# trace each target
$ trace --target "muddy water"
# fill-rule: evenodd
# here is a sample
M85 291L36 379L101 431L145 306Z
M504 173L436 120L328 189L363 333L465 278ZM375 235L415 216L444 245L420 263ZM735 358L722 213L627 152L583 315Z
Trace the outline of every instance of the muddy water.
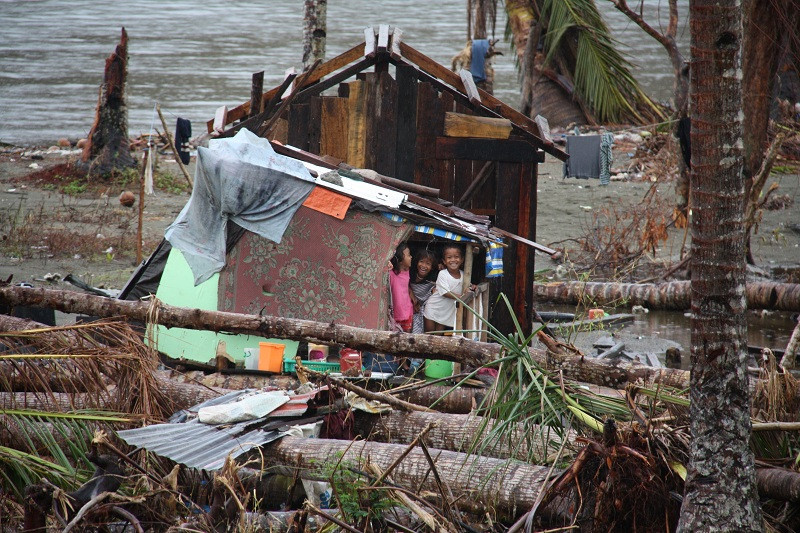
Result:
M651 311L646 314L636 314L634 320L617 330L626 337L642 338L653 337L652 347L645 350L660 354L665 347L658 340L672 341L679 344L683 355L682 368L689 369L690 337L691 327L689 314L681 312ZM748 316L748 347L765 347L775 351L784 351L793 330L792 312L771 312L749 311ZM553 310L573 313L577 312L574 307L560 306L548 306L543 304L540 310L545 311ZM609 313L621 313L630 312L626 308L615 310L605 310ZM591 341L587 344L581 348L586 349L591 348ZM647 341L641 344L648 346Z
M91 125L105 59L117 44L122 25L129 34L129 123L131 135L150 131L154 104L158 101L172 124L176 115L191 119L196 134L219 105L233 106L249 99L251 73L265 70L265 88L279 84L287 67L298 67L302 52L302 0L204 2L200 3L141 0L137 2L99 2L95 0L0 0L0 142L20 144L49 143L62 136L73 138L85 135ZM381 0L329 0L328 5L328 59L362 40L364 27L384 23L402 27L405 41L445 65L463 47L466 37L465 0ZM672 71L660 46L606 3L598 2L614 33L637 64L635 71L647 91L662 101L670 97ZM519 83L508 43L500 44L505 54L496 61L496 95L514 106L519 102ZM655 21L661 0L645 0L646 10ZM502 38L505 19L498 21L496 35ZM685 14L688 0L680 0L681 14ZM688 43L688 31L681 29L681 40ZM660 16L666 25L666 12Z

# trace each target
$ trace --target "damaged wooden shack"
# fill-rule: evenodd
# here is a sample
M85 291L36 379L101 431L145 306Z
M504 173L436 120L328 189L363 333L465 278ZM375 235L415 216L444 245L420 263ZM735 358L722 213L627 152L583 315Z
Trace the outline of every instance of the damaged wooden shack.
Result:
M411 190L411 184L438 191L438 211L451 216L456 208L468 209L473 214L488 218L496 232L505 237L503 276L492 281L489 300L494 303L499 292L507 295L526 332L530 332L535 248L550 255L556 251L530 244L536 240L537 167L547 153L563 161L568 155L552 143L545 119L533 120L475 86L469 71L453 72L402 41L402 29L385 25L365 29L363 42L300 75L290 73L281 85L262 93L255 82L251 100L231 109L221 108L207 126L212 135L228 136L243 128L320 157L334 166L365 168L408 184L403 190ZM489 320L502 331L513 332L513 319L504 307L492 307Z

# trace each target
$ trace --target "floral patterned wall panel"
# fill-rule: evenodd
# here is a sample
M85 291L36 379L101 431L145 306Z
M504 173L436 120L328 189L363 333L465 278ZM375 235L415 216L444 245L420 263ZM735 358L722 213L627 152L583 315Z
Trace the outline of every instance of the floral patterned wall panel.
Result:
M392 222L381 215L350 209L343 221L305 207L300 207L279 245L247 231L228 256L227 264L220 274L219 291L219 310L251 314L261 314L342 324L373 329L388 329L388 277L387 264L397 245L410 232L411 226Z

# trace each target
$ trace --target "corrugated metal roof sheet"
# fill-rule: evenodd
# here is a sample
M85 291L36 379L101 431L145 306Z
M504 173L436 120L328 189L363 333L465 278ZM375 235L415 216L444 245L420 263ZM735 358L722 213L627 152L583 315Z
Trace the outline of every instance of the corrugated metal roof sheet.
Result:
M266 444L281 437L285 434L276 430L266 431L258 429L239 434L236 427L225 428L208 425L196 422L175 424L160 424L118 432L119 436L130 445L143 447L149 451L190 467L205 470L215 470L222 467L227 456L237 457L256 447Z
M308 421L289 420L303 415L307 412L309 402L321 392L327 390L327 386L304 394L290 396L290 401L263 418L233 424L216 426L200 423L195 417L187 422L177 422L153 425L141 428L119 431L118 435L129 445L141 447L149 451L190 467L205 470L216 470L222 467L227 456L237 457L253 449L278 439L285 435L286 426ZM188 410L196 413L198 408L234 402L243 395L254 391L244 390L229 393L194 406ZM186 411L175 420L185 420Z

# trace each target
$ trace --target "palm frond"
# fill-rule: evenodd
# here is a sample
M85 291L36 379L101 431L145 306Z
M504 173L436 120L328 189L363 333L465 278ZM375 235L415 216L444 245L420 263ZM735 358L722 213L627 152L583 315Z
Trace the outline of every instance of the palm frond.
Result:
M574 83L576 97L584 103L600 123L639 122L654 118L663 118L663 114L659 107L647 96L631 73L632 65L619 51L621 44L613 38L593 0L537 0L541 14L541 20L546 26L543 36L543 49L546 64L569 79Z
M479 454L487 450L503 450L508 456L524 458L529 462L541 464L552 462L554 455L565 446L568 452L573 446L565 441L572 441L579 434L602 434L604 419L611 418L619 422L631 422L634 417L631 407L623 397L607 395L581 384L569 381L542 367L532 356L528 347L535 332L526 338L518 321L514 319L516 332L505 336L487 321L476 314L488 331L488 336L502 347L501 356L487 366L497 366L498 377L477 411L483 416L481 426L471 446L471 452ZM667 416L671 419L685 420L688 415L688 401L683 390L638 388L628 397L642 406L652 418ZM682 443L683 434L663 436L663 441ZM514 317L510 302L502 293L499 297ZM471 312L476 313L468 306L464 306Z
M37 483L44 477L57 486L64 488L72 488L88 479L94 468L86 457L95 428L81 418L53 417L46 413L20 411L13 412L3 411L5 428L9 446L0 446L0 470L2 474L0 485L4 491L11 492L21 499L26 486Z
M162 419L173 412L169 399L157 387L154 375L158 362L158 355L146 346L127 323L117 320L104 320L89 324L6 332L0 334L0 389L7 391L31 391L40 406L56 412L61 410L60 397L72 406L78 397L80 407L97 408L138 415L151 419ZM70 399L60 395L73 395Z

